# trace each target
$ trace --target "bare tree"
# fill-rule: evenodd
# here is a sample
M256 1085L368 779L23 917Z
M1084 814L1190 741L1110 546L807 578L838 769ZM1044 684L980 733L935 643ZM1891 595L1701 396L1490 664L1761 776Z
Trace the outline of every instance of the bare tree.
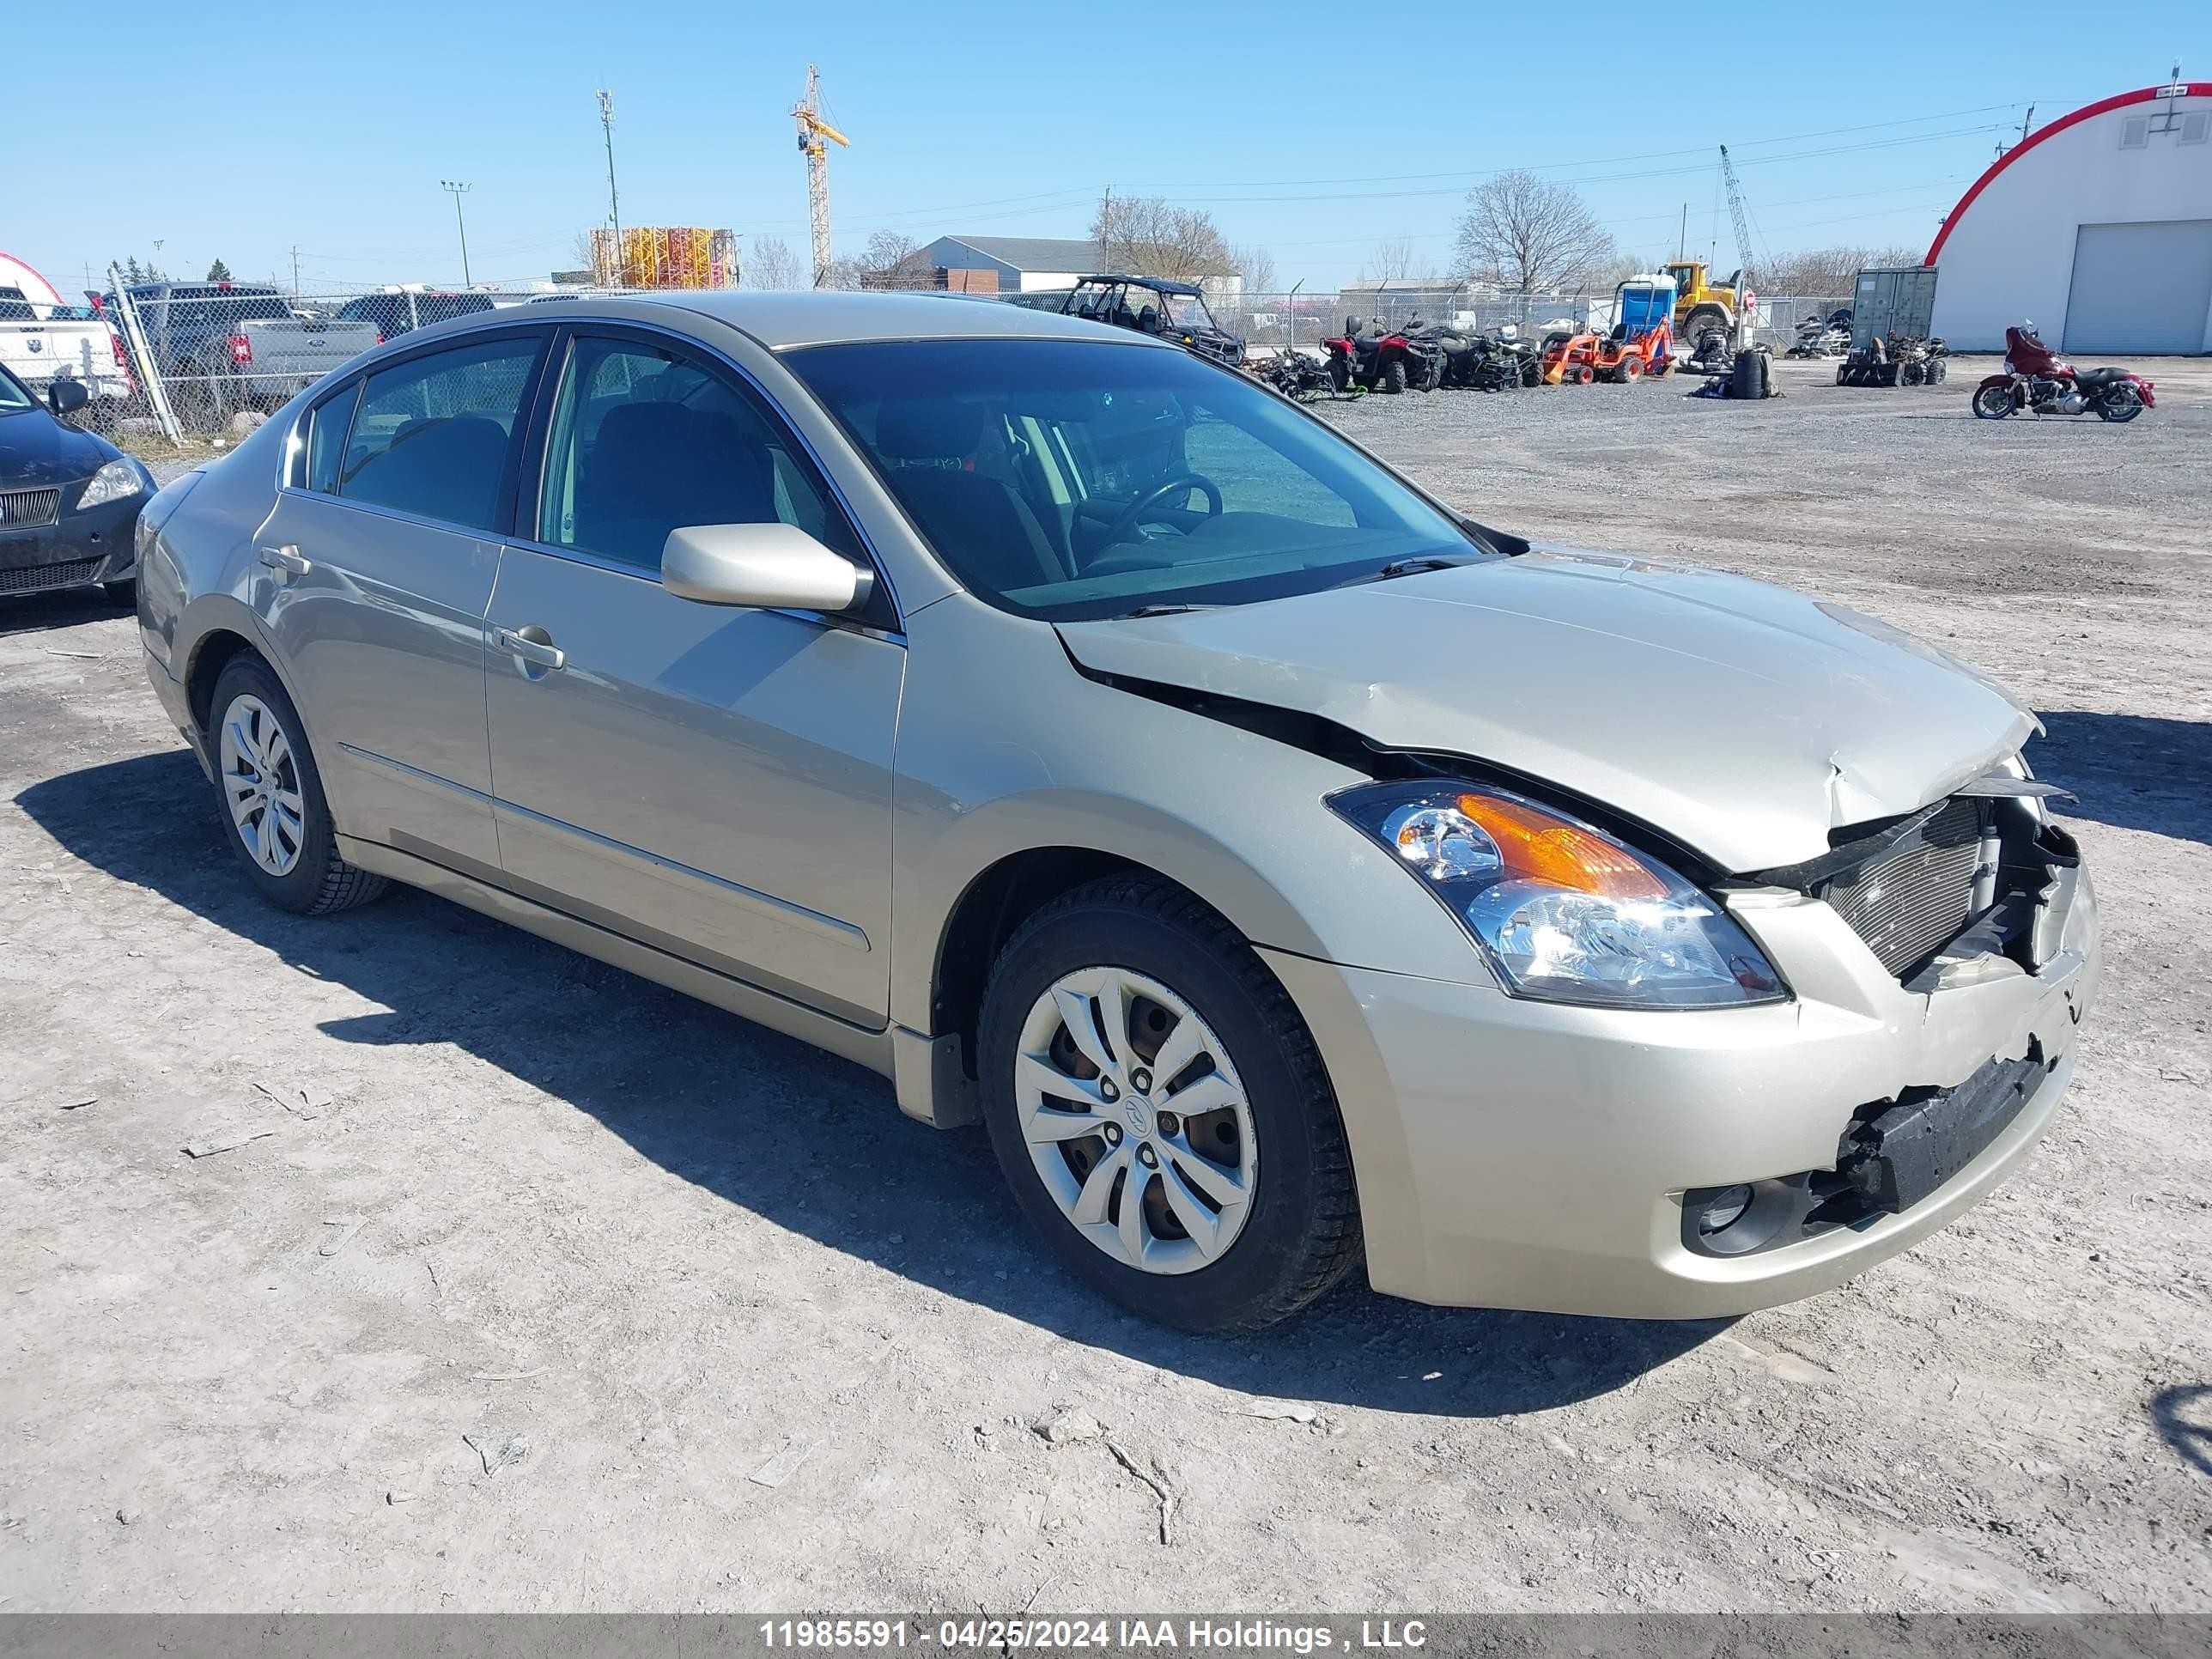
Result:
M1861 269L1920 264L1923 251L1917 247L1838 246L1779 256L1770 264L1754 271L1758 290L1770 295L1845 296L1852 293L1856 274Z
M1595 286L1608 289L1632 276L1656 272L1658 265L1635 256L1616 252L1615 255L1601 267L1592 269L1589 280Z
M1403 235L1380 240L1371 247L1361 268L1360 280L1381 283L1402 282L1415 276L1419 261L1412 240Z
M598 278L600 253L599 243L594 228L583 228L575 232L569 251L572 268L580 270L592 270Z
M1242 276L1243 291L1249 295L1277 292L1278 275L1275 259L1270 250L1258 245L1246 244L1231 246L1229 258L1233 267Z
M1229 246L1209 215L1201 210L1174 207L1163 198L1119 197L1109 192L1103 197L1090 228L1103 269L1192 283L1201 277L1227 274L1235 268Z
M1547 291L1575 284L1605 264L1614 251L1613 241L1571 185L1542 179L1523 169L1498 174L1471 190L1456 231L1457 247L1462 266L1470 273L1523 293Z
M936 287L936 270L925 249L899 231L881 228L871 234L862 253L854 261L855 286L872 289L922 289Z
M798 258L787 244L781 238L756 235L752 240L751 258L744 269L744 286L769 289L792 289L808 286Z

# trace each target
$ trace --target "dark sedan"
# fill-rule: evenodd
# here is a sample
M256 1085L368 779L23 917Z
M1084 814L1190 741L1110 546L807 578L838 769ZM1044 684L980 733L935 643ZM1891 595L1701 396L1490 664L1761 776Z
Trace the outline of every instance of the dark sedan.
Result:
M135 526L141 509L155 490L147 468L104 439L59 419L84 403L83 387L73 382L56 383L57 407L50 408L3 368L0 368L0 596L96 584L118 604L132 603L136 586Z

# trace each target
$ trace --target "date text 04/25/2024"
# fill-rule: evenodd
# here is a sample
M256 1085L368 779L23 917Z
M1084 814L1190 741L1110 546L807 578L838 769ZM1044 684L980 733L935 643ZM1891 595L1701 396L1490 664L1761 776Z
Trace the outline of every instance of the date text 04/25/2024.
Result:
M898 1650L920 1646L1002 1654L1013 1650L1091 1650L1106 1652L1190 1649L1214 1654L1273 1651L1305 1656L1318 1652L1422 1649L1426 1644L1426 1627L1421 1620L1369 1620L1297 1623L1242 1618L1229 1620L1147 1618L875 1619L849 1618L767 1619L757 1627L765 1648L839 1650Z

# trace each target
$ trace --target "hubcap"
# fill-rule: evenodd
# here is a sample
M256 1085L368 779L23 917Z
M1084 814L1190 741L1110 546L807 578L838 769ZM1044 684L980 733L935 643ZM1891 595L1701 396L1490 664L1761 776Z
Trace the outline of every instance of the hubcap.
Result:
M219 728L219 775L237 835L258 866L272 875L285 876L298 864L304 839L304 804L294 750L270 709L255 696L240 695L225 709Z
M1258 1151L1249 1102L1224 1046L1188 1004L1160 983L1127 969L1098 966L1064 975L1036 999L1024 1022L1015 1060L1015 1093L1022 1133L1040 1179L1072 1224L1098 1249L1129 1266L1156 1273L1188 1273L1218 1259L1242 1234L1256 1185Z

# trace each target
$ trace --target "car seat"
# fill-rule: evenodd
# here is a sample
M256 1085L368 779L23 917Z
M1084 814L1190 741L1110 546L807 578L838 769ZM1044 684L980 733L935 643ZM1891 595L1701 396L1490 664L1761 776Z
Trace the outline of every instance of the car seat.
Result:
M667 403L627 401L608 410L576 478L573 544L647 570L657 569L668 533L678 527L714 524L776 522L772 462L764 443L748 437L732 416Z
M878 412L874 447L891 488L927 540L963 580L997 592L1066 580L1073 574L1063 563L1028 502L1008 483L966 467L982 441L987 410L977 400L929 398L886 399Z

